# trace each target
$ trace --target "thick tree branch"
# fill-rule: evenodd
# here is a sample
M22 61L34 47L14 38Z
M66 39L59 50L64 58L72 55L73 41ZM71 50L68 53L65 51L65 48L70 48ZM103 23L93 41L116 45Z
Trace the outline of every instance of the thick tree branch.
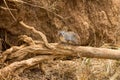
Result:
M12 59L16 58L17 60L21 60L26 56L30 54L45 55L49 55L64 56L79 56L92 58L96 58L111 59L120 59L120 52L119 50L115 50L103 48L88 47L78 46L69 46L71 45L67 46L55 44L50 44L56 48L56 49L51 50L46 48L42 45L33 45L21 48L17 51L15 52L10 53L8 57L7 55L7 59ZM3 52L3 58L5 54Z

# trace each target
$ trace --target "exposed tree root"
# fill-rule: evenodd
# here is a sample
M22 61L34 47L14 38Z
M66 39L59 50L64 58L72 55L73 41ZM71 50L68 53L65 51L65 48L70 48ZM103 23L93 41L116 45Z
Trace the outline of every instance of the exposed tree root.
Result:
M0 58L0 62L2 63L7 59L8 55L14 52L15 52L20 49L24 47L26 45L23 45L19 46L14 46L9 49L8 49L2 53L2 56Z
M42 39L44 42L45 46L51 49L53 49L53 48L48 42L47 38L46 37L42 32L38 31L33 27L31 27L27 25L22 21L18 22L23 26L27 28L33 32L39 34Z
M27 60L24 60L19 62L15 62L7 66L2 69L0 69L0 76L5 77L12 75L11 73L19 74L20 73L24 71L25 69L40 63L46 60L49 60L53 58L52 56L36 56L38 57L31 58Z
M26 43L28 44L26 45L35 45L35 43L32 39L32 38L25 35L23 35L19 36L20 39L18 40L23 41Z

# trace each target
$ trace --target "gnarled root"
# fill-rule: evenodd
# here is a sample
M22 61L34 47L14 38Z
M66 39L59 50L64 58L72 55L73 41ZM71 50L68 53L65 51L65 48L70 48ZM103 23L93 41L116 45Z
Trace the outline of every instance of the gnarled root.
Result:
M12 74L10 73L14 73L17 74L22 73L25 69L40 63L44 61L53 59L53 56L38 56L36 57L30 58L30 59L16 62L14 62L11 64L1 69L0 70L0 74L1 78L6 78L7 76L11 76Z

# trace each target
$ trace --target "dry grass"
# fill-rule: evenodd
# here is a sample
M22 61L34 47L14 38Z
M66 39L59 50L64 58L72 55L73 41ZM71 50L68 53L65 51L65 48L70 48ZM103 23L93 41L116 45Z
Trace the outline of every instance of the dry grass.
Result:
M51 61L47 62L42 65L44 71L45 71L43 75L43 73L40 69L39 67L35 68L36 69L25 70L25 72L21 74L18 80L47 80L118 80L120 79L119 72L120 68L119 67L119 61L111 60L92 59L90 59L84 58L83 60L79 59L74 60L70 61ZM15 76L14 78L16 78Z

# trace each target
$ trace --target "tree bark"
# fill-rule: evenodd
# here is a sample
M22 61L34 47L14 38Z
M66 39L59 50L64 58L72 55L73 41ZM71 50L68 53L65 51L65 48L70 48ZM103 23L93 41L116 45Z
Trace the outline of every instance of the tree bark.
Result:
M52 44L50 45L54 46L55 49L51 49L53 50L44 47L44 45L33 45L25 47L20 48L20 49L15 52L13 52L11 51L7 57L8 54L5 54L8 52L4 52L3 55L3 59L5 55L6 56L7 56L6 59L3 60L2 61L2 57L0 60L3 62L7 59L11 59L22 60L26 56L30 54L45 55L65 56L82 57L96 58L111 59L120 59L120 52L119 50L115 50L103 48L88 47L86 46L87 47L83 46L66 46L58 44Z

